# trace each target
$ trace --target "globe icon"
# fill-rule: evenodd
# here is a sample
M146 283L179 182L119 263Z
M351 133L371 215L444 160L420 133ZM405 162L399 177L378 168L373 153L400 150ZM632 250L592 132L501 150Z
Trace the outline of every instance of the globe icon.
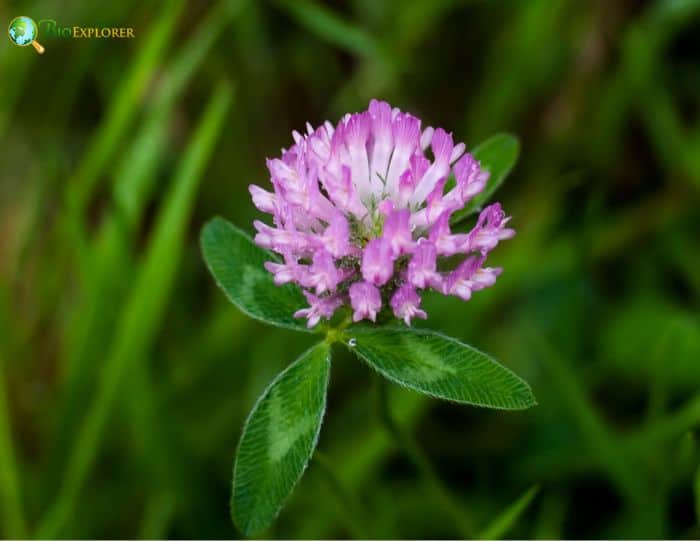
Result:
M20 16L13 19L10 23L8 30L8 34L11 41L15 44L22 47L32 45L40 54L44 52L44 48L36 41L38 34L38 28L34 20L26 16Z

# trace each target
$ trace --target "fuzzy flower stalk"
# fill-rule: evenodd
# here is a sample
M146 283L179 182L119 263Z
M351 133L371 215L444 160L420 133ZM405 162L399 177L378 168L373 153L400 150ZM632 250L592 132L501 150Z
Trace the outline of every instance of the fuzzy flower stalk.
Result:
M295 283L301 287L310 307L298 311L294 317L306 317L309 328L330 317L344 304L352 308L354 322L366 319L374 322L382 310L389 310L409 326L413 318L427 318L426 312L420 308L422 292L428 289L469 300L473 292L493 285L502 269L483 266L488 254L501 240L514 236L514 230L506 227L508 220L498 202L483 209L470 232L452 233L449 218L483 190L489 175L460 142L455 145L452 135L441 128L421 128L421 120L382 101L372 100L367 111L345 115L335 127L329 121L315 129L307 123L307 134L293 133L294 143L281 157L267 160L273 192L252 184L249 189L256 208L272 216L272 226L256 220L256 243L281 255L282 261L265 264L276 284Z

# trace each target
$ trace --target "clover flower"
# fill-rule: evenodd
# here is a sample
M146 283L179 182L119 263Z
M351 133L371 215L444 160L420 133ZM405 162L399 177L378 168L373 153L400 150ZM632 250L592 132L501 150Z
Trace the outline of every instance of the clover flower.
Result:
M502 269L483 266L487 255L500 241L514 236L514 230L506 227L508 220L498 202L482 210L473 229L467 233L452 233L449 218L484 189L488 176L462 143L455 144L451 134L440 128L421 128L421 120L382 101L372 100L367 111L347 115L334 127L329 121L315 129L308 123L306 135L293 131L294 144L281 157L267 160L273 193L251 184L250 193L257 209L272 215L274 227L255 220L256 243L281 255L283 262L268 262L265 266L277 285L294 282L302 288L310 307L298 311L294 317L305 317L310 328L322 319L329 319L343 304L352 307L354 321L365 319L374 321L384 308L409 325L414 317L426 319L427 315L421 308L421 292L428 289L469 300L473 292L493 285ZM449 263L465 256L456 267Z

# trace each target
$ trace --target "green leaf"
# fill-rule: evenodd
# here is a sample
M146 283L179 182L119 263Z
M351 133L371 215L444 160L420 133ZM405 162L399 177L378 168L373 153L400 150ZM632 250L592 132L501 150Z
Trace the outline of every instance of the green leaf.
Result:
M272 275L264 267L265 261L278 261L277 257L254 244L253 240L242 231L220 217L214 217L203 229L201 237L201 245L204 258L211 273L228 298L242 311L251 317L270 324L300 331L308 331L304 320L294 318L294 313L307 304L299 288L290 284L279 286L274 284Z
M231 504L232 518L240 530L248 536L270 526L305 469L317 443L326 403L326 392L329 378L330 354L329 345L324 341L310 349L274 379L254 406L245 424L236 457L233 473L233 490Z
M451 219L451 223L457 223L480 210L490 199L503 182L514 166L518 159L520 148L519 140L515 136L508 134L498 134L491 137L474 148L472 152L474 158L480 162L482 169L489 171L490 175L484 190L470 201L462 210L455 212Z
M539 486L533 486L523 494L500 514L485 528L476 537L480 539L489 539L493 540L503 538L517 522L520 517L529 506L539 490Z
M513 410L529 408L537 403L527 383L490 357L472 347L433 331L412 329L351 328L345 333L349 338L348 347L388 379L414 390L436 397L462 403L492 408Z

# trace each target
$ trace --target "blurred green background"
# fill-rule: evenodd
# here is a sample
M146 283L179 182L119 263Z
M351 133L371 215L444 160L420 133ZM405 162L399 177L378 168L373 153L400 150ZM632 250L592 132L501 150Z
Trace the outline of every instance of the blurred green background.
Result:
M319 451L268 537L291 537L699 537L700 503L698 431L700 424L700 1L690 0L480 0L310 2L305 0L60 2L45 1L0 2L1 22L22 14L68 26L133 26L133 41L39 38L47 54L2 42L0 56L0 533L9 537L237 537L228 512L232 460L243 420L266 383L310 344L314 338L263 326L239 313L215 286L200 257L197 234L205 221L218 213L249 232L256 213L247 192L248 183L268 184L264 158L291 144L291 130L365 108L370 98L384 98L473 146L499 130L514 133L522 140L521 160L498 194L519 234L496 250L490 260L506 269L498 284L470 300L428 298L429 325L489 352L531 383L540 406L521 413L505 413L451 405L392 388L390 407L428 462L415 463L378 423L369 368L339 349L334 358L330 395Z

